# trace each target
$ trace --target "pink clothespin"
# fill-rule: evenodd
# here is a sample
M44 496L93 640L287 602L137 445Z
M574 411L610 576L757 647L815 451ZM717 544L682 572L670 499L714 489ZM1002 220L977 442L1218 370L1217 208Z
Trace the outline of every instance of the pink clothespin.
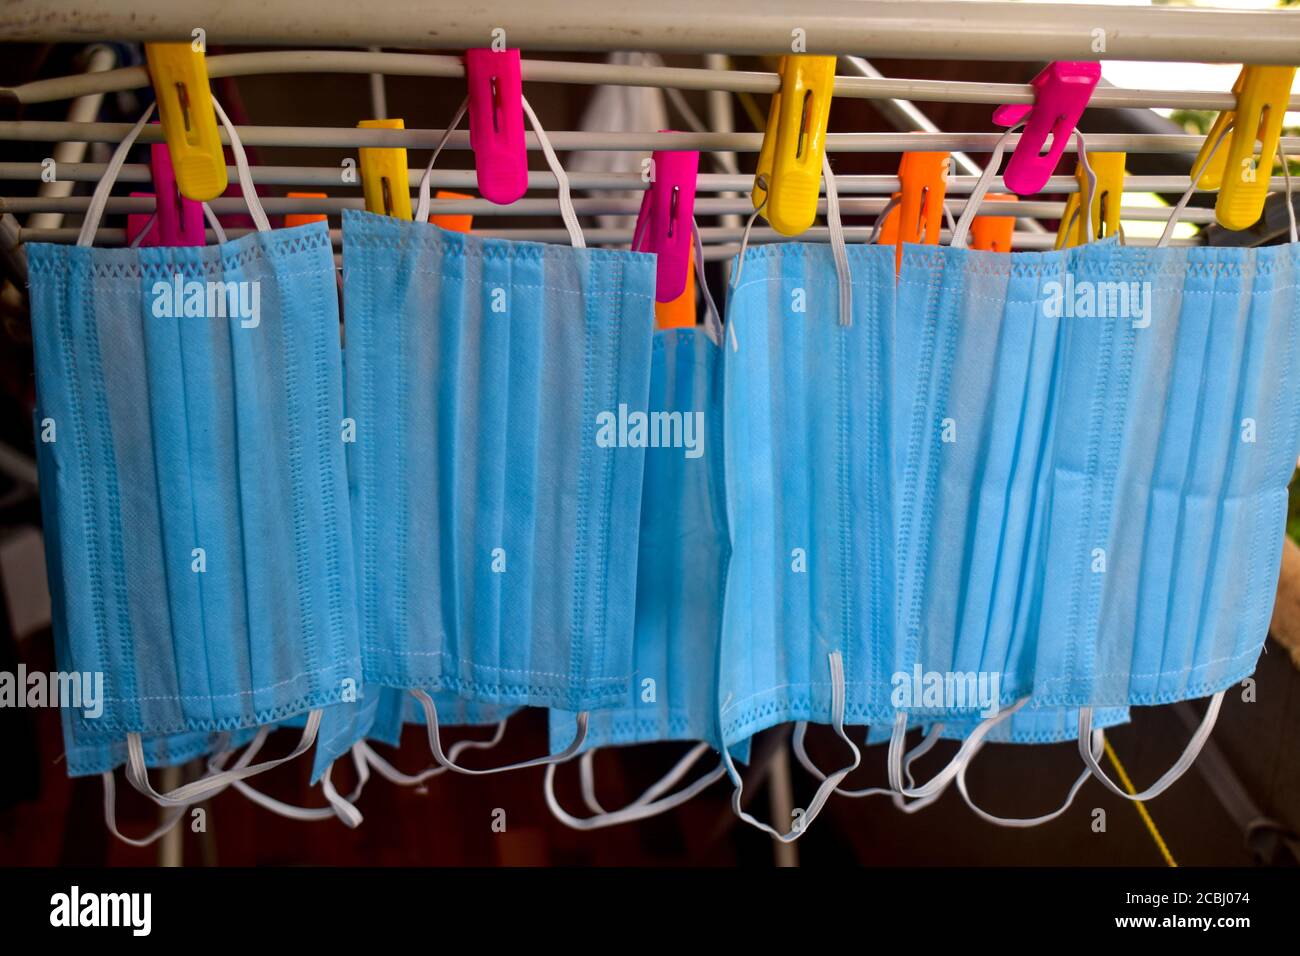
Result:
M652 155L654 178L643 199L634 233L633 250L653 253L657 256L656 275L656 301L663 303L677 299L684 290L691 265L691 252L694 246L693 228L699 159L699 151L655 151Z
M1008 188L1022 196L1039 192L1052 174L1101 76L1100 63L1088 61L1054 61L1034 78L1035 103L999 106L993 113L993 123L1011 128L1027 119L1025 128L1004 173L1004 180Z
M481 48L466 50L465 58L469 103L470 139L475 158L478 188L482 196L497 204L510 204L522 197L527 190L527 155L525 141L519 49L497 51Z
M185 198L180 194L167 145L163 143L152 144L150 164L155 193L131 193L132 197L153 195L157 197L154 222L148 234L141 242L140 246L202 246L205 242L202 203ZM127 226L127 241L132 243L149 220L148 214L129 214Z

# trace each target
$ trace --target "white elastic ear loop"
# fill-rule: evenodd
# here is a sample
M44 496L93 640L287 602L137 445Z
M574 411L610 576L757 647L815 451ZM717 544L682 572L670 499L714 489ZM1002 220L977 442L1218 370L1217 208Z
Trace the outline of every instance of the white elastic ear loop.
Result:
M184 817L186 807L168 808L160 825L144 837L136 838L125 836L117 827L115 805L115 781L113 771L101 773L103 792L103 803L106 826L116 838L127 844L138 847L149 846L171 830Z
M905 785L902 778L902 746L907 730L907 714L901 710L897 714L889 745L887 760L888 779L890 788L901 795L914 798L924 798L938 794L952 781L961 767L981 745L984 738L995 726L1008 718L1026 704L1029 698L1025 697L991 717L981 721L966 739L962 741L957 752L947 765L926 783L916 787Z
M1175 226L1179 217L1190 201L1196 191L1199 178L1229 134L1234 127L1234 123L1228 123L1221 131L1203 162L1191 171L1189 187L1172 209L1161 235L1156 244L1157 249L1167 246L1172 237Z
M1062 805L1056 810L1040 816L1031 818L1004 818L993 815L983 810L974 803L969 794L966 781L966 771L978 752L977 749L963 764L959 770L956 779L957 789L969 808L980 818L995 825L1008 828L1030 828L1049 822L1059 817L1068 810L1079 791L1092 774L1086 767L1071 787ZM1091 747L1094 757L1100 758L1104 745L1102 731L1093 731Z
M345 798L338 793L332 782L332 764L326 770L322 778L322 792L330 805L325 807L297 807L268 796L242 781L235 781L232 786L250 801L280 816L301 821L319 821L337 818L352 829L362 824L363 818L354 805L361 795L370 776L369 767L357 744L350 749L358 780L351 794ZM266 735L260 734L245 751L236 767L246 765L261 747ZM221 771L233 750L214 755L208 762L209 771Z
M941 793L909 803L899 794L886 787L873 787L857 789L847 789L837 786L835 794L854 799L879 795L890 796L896 808L907 814L915 813L937 800ZM801 721L796 723L792 744L797 759L808 772L819 780L826 780L826 774L813 763L806 750L805 741L808 723ZM924 755L941 739L942 723L936 723L920 744L906 755L903 768L909 787L915 785L911 768L913 761Z
M76 246L91 246L96 233L110 194L129 152L153 113L156 104L150 104L144 113L118 145L91 197L76 242Z
M752 229L758 217L762 214L767 202L766 193L763 201L756 207L747 220L742 233L742 239L737 257L737 264L731 276L729 285L733 290L739 286Z
M819 787L804 814L799 818L790 832L782 833L745 812L742 806L743 782L728 751L724 746L722 755L727 771L733 782L732 811L742 820L767 833L782 843L791 843L805 833L841 782L860 764L861 752L844 730L845 683L842 659L839 650L829 654L832 690L832 724L836 733L848 746L854 755L850 764L826 777Z
M706 743L701 742L680 758L672 768L631 803L629 807L644 806L651 803L677 785L702 756L712 748ZM600 803L595 792L594 765L594 755L599 748L594 748L584 752L579 760L580 783L583 802L594 815L603 815L609 812Z
M545 769L544 795L551 812L559 821L576 830L594 830L620 824L642 820L661 814L687 802L726 775L725 765L721 763L711 771L682 790L660 799L661 794L674 787L696 762L712 748L706 743L700 743L684 756L673 768L629 806L615 811L604 811L596 801L593 793L584 796L589 808L595 809L596 815L585 819L572 816L559 805L554 789L556 765L552 764ZM590 784L584 778L584 788Z
M1300 242L1300 234L1297 230L1297 220L1292 195L1292 183L1287 159L1281 148L1281 142L1279 138L1277 154L1281 162L1285 185L1286 205L1289 220L1290 234L1290 239L1292 243Z
M470 769L459 766L454 759L443 752L440 742L436 706L430 696L420 688L409 691L419 702L426 716L426 729L430 748L435 760L441 765L456 772L469 775L488 775L507 772L525 768L565 762L578 753L587 735L589 715L585 710L576 715L577 729L574 740L559 754L536 758L500 767L483 769Z
M129 244L129 248L139 248L145 239L156 224L158 214L156 208L141 230Z
M1206 713L1185 749L1173 766L1148 789L1136 794L1131 794L1118 786L1108 777L1086 742L1092 735L1092 707L1080 708L1078 746L1085 763L1094 776L1114 794L1130 801L1145 801L1160 795L1190 768L1212 732L1226 691L1220 691L1211 698Z
M693 218L692 227L694 246L694 267L698 286L702 291L706 306L706 313L703 329L716 346L722 347L723 325L721 317L707 282L704 266L703 244L698 224Z
M368 743L362 742L360 746L371 767L389 782L399 786L412 787L421 785L427 780L445 773L448 767L436 764L414 774L408 774L399 770L370 747ZM504 737L507 721L503 720L496 724L493 736L487 740L462 740L452 745L447 753L454 762L464 750L475 749L489 750L499 744Z
M900 205L901 199L896 196L892 196L877 216L873 224L867 240L868 244L875 244L877 235L879 229L890 213Z
M224 229L215 213L206 201L202 205L204 216L208 224L212 229L219 244L223 244L228 241Z
M241 189L257 231L271 231L271 225L258 196L244 148L235 128L216 98L212 96L212 103L217 116L228 134L231 150L235 160L237 175Z
M545 158L557 181L559 203L562 217L570 236L572 246L576 248L585 248L585 242L571 196L568 178L559 161L546 133L527 99L521 96L522 106L537 137Z
M826 184L827 206L827 220L832 250L836 268L839 291L839 325L847 327L852 325L852 277L842 223L837 189L829 158L829 153L823 152L823 176Z
M165 794L157 792L149 782L140 733L127 734L127 778L133 787L159 805L164 807L187 806L200 801L224 789L235 781L251 777L279 766L297 758L310 749L315 740L322 717L322 710L317 709L310 711L299 742L292 752L286 756L250 766L240 766L210 774Z
M1088 159L1085 139L1081 131L1075 128L1076 147L1079 161L1084 171L1087 185L1086 193L1081 199L1082 211L1085 218L1085 233L1090 243L1095 238L1094 227L1091 216L1092 199L1096 191L1096 176Z
M416 222L428 222L431 204L431 175L435 162L451 136L467 112L469 101L467 96L461 104L452 120L444 131L427 164L419 185L418 201L415 217Z
M995 144L989 163L985 168L968 198L964 210L953 231L950 245L954 248L966 247L968 234L979 207L998 172L1010 136L1019 130L1023 124L1017 124L1004 132Z

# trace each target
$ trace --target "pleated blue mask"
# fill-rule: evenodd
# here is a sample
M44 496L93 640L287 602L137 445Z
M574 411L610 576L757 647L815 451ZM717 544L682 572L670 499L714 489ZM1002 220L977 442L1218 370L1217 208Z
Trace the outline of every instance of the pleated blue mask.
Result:
M893 251L880 246L844 247L833 176L824 164L831 245L781 243L743 252L735 263L728 305L724 409L726 492L732 556L726 582L719 674L722 741L729 746L775 724L795 720L830 724L852 752L852 761L825 779L793 830L782 834L740 810L742 781L723 750L734 785L733 809L745 820L784 842L798 837L815 817L836 785L858 764L859 752L842 730L845 721L870 722L873 707L888 698L894 603L892 486L889 480L889 406L895 269Z
M605 811L592 797L592 749L583 754L580 767L591 818L576 818L561 807L554 793L555 765L547 767L544 794L556 818L577 829L590 829L646 818L681 804L726 774L722 764L682 789L663 797L697 761L722 748L718 723L717 664L724 583L729 552L722 469L722 370L721 324L711 323L705 331L664 331L655 335L647 411L654 422L659 415L681 439L646 452L639 540L634 682L629 696L619 706L592 712L585 746L592 748L660 741L699 741L671 771L637 800L621 810ZM551 746L558 751L574 736L576 715L554 710L550 712ZM736 744L741 760L747 757L748 739Z
M418 222L409 222L349 210L344 213L344 289L347 350L347 418L356 435L348 445L363 651L367 681L414 692L424 706L434 758L447 765L438 742L436 706L428 691L447 691L488 705L556 707L579 712L623 702L631 684L635 556L645 448L618 446L625 433L600 427L623 409L644 408L649 384L655 265L651 255L584 248L562 169L553 161L574 249L447 232L425 222L429 174L422 180Z
M342 409L337 306L330 239L321 224L272 233L254 193L242 147L231 143L259 233L212 248L90 249L113 181L148 114L120 145L94 195L76 247L34 244L29 248L43 490L57 543L49 551L61 669L104 674L104 708L101 717L67 716L69 750L114 759L125 738L129 781L164 807L184 806L284 761L269 761L159 795L148 782L145 765L202 751L199 734L259 727L311 710L294 757L311 747L323 707L346 697L362 676L354 607L351 532L340 425Z
M1078 748L1087 768L1120 797L1146 799L1162 792L1187 769L1210 732L1226 688L1252 672L1265 635L1275 588L1289 479L1300 442L1300 394L1294 350L1299 309L1293 292L1300 250L1293 244L1269 249L1138 249L1103 240L1064 254L997 256L947 248L909 257L900 280L899 375L911 364L921 369L912 440L899 450L909 460L900 499L900 628L908 642L908 662L965 670L1002 668L1004 704L1016 697L1046 711L1078 708ZM1161 702L1215 694L1183 757L1156 784L1134 797L1110 781L1099 766L1100 709ZM891 745L891 783L908 796L925 796L972 756L964 746L955 761L923 788L900 787L901 713ZM953 239L958 247L990 176L985 174ZM904 328L905 302L926 319L914 333Z

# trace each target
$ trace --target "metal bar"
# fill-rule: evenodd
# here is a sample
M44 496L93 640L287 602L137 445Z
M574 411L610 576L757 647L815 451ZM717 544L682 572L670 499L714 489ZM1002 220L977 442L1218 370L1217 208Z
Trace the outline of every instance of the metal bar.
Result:
M455 200L432 200L432 212L446 215L503 216L554 216L559 209L554 198L533 198L502 206L483 199ZM345 209L362 209L365 205L362 197L298 198L265 197L260 201L268 214L307 213L339 214ZM90 206L90 197L41 198L37 197L0 198L0 211L16 214L36 212L82 213ZM990 203L981 207L989 214L1060 218L1066 203L1058 201L1019 200ZM572 201L579 215L637 215L640 200L610 197L606 198L578 198ZM710 198L696 200L695 213L701 216L751 213L753 206L748 198ZM151 213L155 207L155 200L147 197L116 197L107 200L106 210L111 213ZM842 212L847 215L879 214L889 200L882 196L875 198L846 198L841 200ZM1125 221L1166 222L1171 208L1129 206L1121 215ZM218 214L241 214L247 211L247 202L239 196L210 200L208 204ZM1188 208L1179 216L1179 222L1208 223L1214 221L1214 210L1205 208ZM946 202L954 216L964 211L967 200L951 199ZM825 201L820 201L818 214L825 215Z
M872 100L877 109L898 129L932 133L942 132L938 126L931 121L925 113L909 100L900 98L889 98ZM887 79L870 62L863 58L854 56L843 56L838 59L855 72L867 78L878 80ZM955 167L969 175L977 177L983 172L983 168L962 151L955 151L950 154ZM1047 231L1035 219L1025 219L1019 225L1031 232Z
M461 79L465 73L460 57L432 54L375 53L355 51L299 50L219 54L206 58L211 78L285 74L377 74ZM696 91L769 94L780 86L776 73L694 68L522 59L521 70L524 82L662 87ZM869 74L836 77L834 96L878 100L969 103L993 105L1034 102L1033 88L1028 84L895 78ZM91 75L76 75L37 80L13 88L0 88L0 93L26 104L49 102L90 94L142 89L151 85L146 68L135 65ZM1180 91L1134 89L1098 86L1089 101L1089 108L1151 108L1225 110L1235 107L1235 96L1229 91ZM1290 109L1300 111L1300 95L1291 98ZM850 62L859 58L844 56L851 69L862 73Z
M70 104L67 119L72 122L94 121L98 116L103 102L103 93L91 93L77 98ZM86 74L102 73L117 65L117 51L109 45L97 45L87 50L86 65ZM85 157L88 145L83 142L62 142L54 147L51 158L56 172L60 165L81 162ZM49 197L70 196L73 183L57 180L48 182L42 181L38 195ZM62 216L55 214L39 214L26 224L34 228L53 228L62 225Z
M347 148L378 147L433 148L444 134L440 129L406 129L402 130L279 126L240 126L237 132L246 146ZM658 149L689 149L758 152L763 135L756 133L633 132L626 133L560 131L547 133L556 150L581 149L647 151ZM1002 133L831 133L826 136L826 148L833 152L896 152L913 150L989 152ZM132 127L126 123L70 123L59 121L0 121L0 138L24 141L62 141L119 142ZM1205 137L1189 134L1094 134L1087 138L1091 150L1166 153L1198 153ZM140 143L163 142L161 127L150 124L139 134ZM469 150L469 133L454 132L446 143L448 149ZM1300 152L1300 136L1288 136L1281 139L1281 148L1288 153ZM538 149L534 133L525 135L529 149ZM1018 145L1020 134L1013 134L1008 141L1008 149ZM1072 137L1065 151L1073 152L1077 145ZM221 132L222 142L227 140L224 128Z
M1046 60L1146 59L1224 63L1293 63L1300 45L1300 14L1289 12L1028 3L942 2L892 2L888 0L809 0L793 9L788 0L660 0L647 4L612 4L604 0L495 0L490 4L466 4L453 0L394 0L360 9L354 0L315 0L310 4L269 3L264 0L134 0L129 4L86 5L85 0L9 0L0 10L0 35L11 41L50 42L189 40L196 26L206 30L210 44L269 45L293 36L313 45L459 48L487 46L495 29L505 28L508 44L526 49L604 51L629 47L662 52L774 54L791 52L792 30L803 30L808 53L953 59Z
M359 183L345 184L340 181L340 169L332 167L271 166L252 166L253 181L260 185L332 186L339 189L360 190ZM605 189L622 191L649 188L638 173L588 173L579 171L567 173L573 189ZM892 193L901 189L898 177L886 175L836 175L836 183L839 193ZM1125 192L1184 192L1190 184L1190 177L1177 175L1149 176L1125 176ZM753 176L700 173L697 184L697 192L749 192ZM59 165L58 174L61 181L98 182L106 170L106 164L81 163ZM434 170L431 179L432 187L454 189L473 188L477 182L474 170ZM0 163L0 180L22 181L39 179L42 169L39 163ZM124 164L116 181L122 183L151 183L151 174L147 164ZM1078 184L1074 176L1052 176L1041 191L1048 194L1077 192ZM973 189L977 176L952 177L947 184L948 194L967 194ZM556 189L555 178L550 172L534 171L529 174L529 189ZM408 184L416 188L423 173L422 167L408 170ZM1286 186L1282 176L1270 178L1270 189L1281 192ZM1007 191L999 176L990 187L992 191ZM236 171L234 166L227 168L230 179L235 181Z
M483 238L498 238L527 241L569 243L569 234L565 228L519 228L495 230L474 230L474 235ZM584 229L584 236L590 245L627 245L632 239L632 229L594 229ZM21 231L20 237L23 242L76 242L79 229L65 227L58 229ZM732 244L730 255L737 251L743 230L717 227L701 227L701 238L709 245L724 243ZM1051 249L1056 238L1050 234L1016 232L1013 236L1013 243L1018 250ZM96 243L107 246L124 245L125 229L100 228L96 234ZM756 228L751 232L750 243L788 242L790 238L767 228ZM798 236L804 242L829 242L829 230L824 227L813 227ZM868 239L872 231L871 227L844 227L846 241L860 243ZM1153 246L1156 239L1132 238L1126 243L1131 246ZM1173 239L1170 246L1197 246L1203 244L1195 239ZM235 239L251 233L252 229L227 229L227 239ZM330 229L330 236L336 246L342 243L342 230ZM943 230L939 237L943 243L950 239L949 230ZM706 259L712 261L720 256L710 254L713 250L706 246ZM216 241L215 234L207 229L206 237L209 244Z

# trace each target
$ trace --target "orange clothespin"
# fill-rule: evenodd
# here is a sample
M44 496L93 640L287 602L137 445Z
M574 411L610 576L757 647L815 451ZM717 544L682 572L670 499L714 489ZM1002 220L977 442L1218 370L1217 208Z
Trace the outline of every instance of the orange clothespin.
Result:
M661 329L676 328L693 328L696 324L696 289L694 263L695 253L693 247L690 251L683 292L671 301L655 303L656 326Z
M284 228L291 228L318 221L328 221L327 214L289 213L284 216ZM292 191L287 193L287 198L327 198L327 194L315 192L296 192Z
M878 240L881 244L896 245L896 270L900 270L904 243L938 244L943 222L943 208L949 164L949 152L908 152L903 155L899 169L901 192L895 195L897 206L885 217L880 226Z
M998 252L1011 252L1015 220L1014 216L977 215L972 224L970 245L971 249ZM1012 194L990 193L985 196L985 201L1015 201L1018 197Z
M464 214L440 214L430 213L429 222L445 230L463 233L470 233L472 226L472 215ZM446 190L436 190L434 198L438 200L473 200L473 196Z

